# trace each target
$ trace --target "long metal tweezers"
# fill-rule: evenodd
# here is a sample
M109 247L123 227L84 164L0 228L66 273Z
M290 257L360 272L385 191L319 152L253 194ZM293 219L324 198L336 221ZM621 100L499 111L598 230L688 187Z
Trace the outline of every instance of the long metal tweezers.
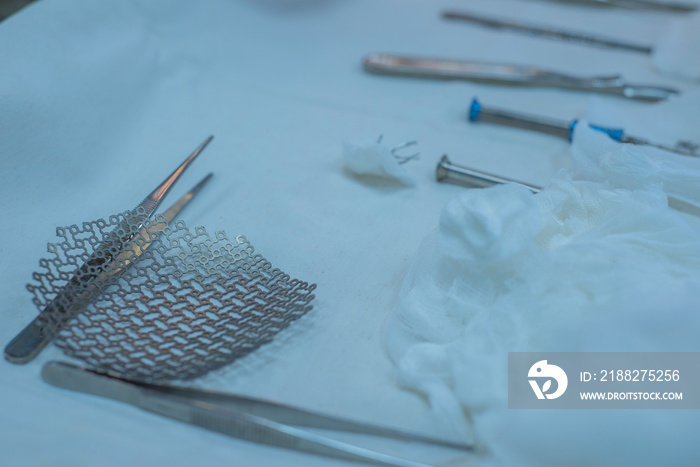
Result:
M46 308L43 312L21 331L5 348L5 358L12 363L23 364L33 360L54 337L59 326L46 323L46 314L50 314L54 321L65 323L79 313L90 297L100 293L119 275L151 244L137 241L150 237L167 224L161 223L153 226L146 232L131 235L126 238L121 238L113 232L107 235L95 249L90 259L79 268L63 289ZM139 225L151 217L173 185L192 162L213 138L209 137L167 178L132 211L129 221L132 225ZM163 214L167 222L173 219L211 177L211 173L186 194ZM106 267L121 261L126 263L124 268ZM104 270L109 270L111 274L105 274Z
M698 4L672 1L636 0L558 0L564 3L574 3L595 5L600 6L617 7L642 10L647 9L651 10L664 11L679 13L688 13L698 10Z
M608 38L600 37L584 33L562 30L546 26L535 25L506 20L487 17L476 14L459 11L447 11L443 13L443 18L448 19L465 21L480 25L497 29L505 29L530 35L566 41L584 45L602 48L620 49L645 54L651 54L653 50L651 45L634 43Z
M264 444L349 460L389 466L408 467L428 467L424 464L396 457L345 443L298 428L305 427L341 431L429 444L465 451L473 451L472 446L440 440L388 428L348 421L262 400L222 393L162 384L156 384L124 379L68 363L53 361L43 366L42 377L48 383L58 387L110 398L136 406L144 410L230 436Z

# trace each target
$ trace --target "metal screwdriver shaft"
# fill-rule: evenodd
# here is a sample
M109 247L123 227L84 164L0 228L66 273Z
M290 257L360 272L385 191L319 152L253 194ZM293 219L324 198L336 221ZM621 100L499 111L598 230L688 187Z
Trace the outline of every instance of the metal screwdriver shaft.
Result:
M472 99L467 118L472 122L483 122L540 132L561 138L571 142L573 137L574 130L579 120L564 121L526 114L500 109L484 107L477 99ZM623 143L650 146L684 156L700 157L699 145L686 141L680 141L674 146L652 142L646 139L626 134L622 128L613 128L590 124L590 128L604 133L614 140Z

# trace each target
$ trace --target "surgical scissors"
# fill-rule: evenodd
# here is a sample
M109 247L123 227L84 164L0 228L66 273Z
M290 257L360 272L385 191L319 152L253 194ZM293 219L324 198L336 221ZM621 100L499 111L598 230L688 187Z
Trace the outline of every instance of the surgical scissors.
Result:
M127 379L68 363L53 361L43 366L42 377L47 383L62 388L105 397L130 404L150 412L230 436L259 443L354 461L401 467L427 467L425 464L396 457L342 442L299 428L306 427L349 432L436 445L457 450L473 451L473 446L435 439L394 429L349 421L262 400L230 394L156 383Z
M167 194L178 179L214 137L210 136L194 150L178 168L150 193L137 207L130 211L123 230L130 232L129 224L139 226L139 231L120 237L116 229L105 236L101 243L97 245L89 259L79 267L65 286L46 308L5 347L5 358L12 363L23 364L33 360L54 337L61 323L66 322L80 312L88 302L88 298L98 294L120 275L150 246L157 235L189 202L211 178L211 172L163 214L164 222L157 223L146 229L142 223L151 218ZM49 313L54 324L49 324L45 318ZM121 263L124 267L113 267Z

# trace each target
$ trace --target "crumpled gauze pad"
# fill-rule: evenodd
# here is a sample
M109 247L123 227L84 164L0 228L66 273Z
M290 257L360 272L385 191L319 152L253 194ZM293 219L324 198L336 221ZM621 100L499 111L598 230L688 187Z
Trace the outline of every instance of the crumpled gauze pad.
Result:
M619 145L608 138L593 138L580 134L573 142L573 155L578 161L579 174L593 180L609 180L619 186L637 185L651 183L662 184L665 194L700 207L700 191L697 184L700 179L700 158L678 155L649 146ZM700 92L695 91L675 99L641 107L628 103L612 102L598 98L592 99L587 114L589 121L598 125L621 127L629 134L669 146L683 143L698 147L695 152L700 154L700 128L697 124L696 118L700 103Z
M356 175L361 176L372 176L395 181L408 186L413 186L417 183L415 177L407 172L394 155L389 147L378 142L370 143L357 143L343 142L342 147L342 157L347 168Z
M659 39L653 48L652 61L654 67L661 71L674 76L691 80L700 80L700 12L696 12L691 15L685 16L669 23L667 30Z
M700 457L700 446L693 439L700 422L694 411L610 410L507 410L507 352L515 351L700 351L697 331L700 327L700 220L669 208L664 187L678 178L694 177L694 184L700 183L700 173L664 170L680 163L663 153L652 158L631 145L622 145L582 124L577 126L573 148L574 166L570 172L561 171L537 196L517 184L466 190L445 205L437 228L422 244L400 292L397 306L386 325L388 351L397 366L401 385L426 395L436 416L488 448L495 465L650 465L694 465Z

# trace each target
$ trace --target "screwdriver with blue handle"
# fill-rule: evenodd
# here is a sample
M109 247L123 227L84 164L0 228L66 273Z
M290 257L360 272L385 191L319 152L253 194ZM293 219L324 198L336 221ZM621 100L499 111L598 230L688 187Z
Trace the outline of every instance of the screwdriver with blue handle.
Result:
M579 121L573 120L569 122L548 118L516 113L511 111L484 107L477 99L473 99L469 110L468 117L470 122L483 122L536 131L559 137L571 142L574 130ZM676 146L672 146L654 143L644 139L625 134L623 129L605 127L591 124L589 128L605 133L614 140L623 143L646 145L686 156L700 157L699 145L686 141L679 141Z

